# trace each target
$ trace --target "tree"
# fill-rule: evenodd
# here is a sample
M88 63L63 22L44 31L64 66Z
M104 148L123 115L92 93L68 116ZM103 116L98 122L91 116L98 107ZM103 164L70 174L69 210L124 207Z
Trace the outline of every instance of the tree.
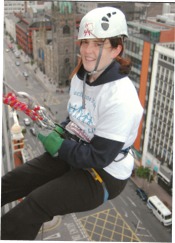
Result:
M151 169L147 167L139 166L136 170L136 175L141 178L146 179L147 179L148 182L151 182L153 179L153 177Z

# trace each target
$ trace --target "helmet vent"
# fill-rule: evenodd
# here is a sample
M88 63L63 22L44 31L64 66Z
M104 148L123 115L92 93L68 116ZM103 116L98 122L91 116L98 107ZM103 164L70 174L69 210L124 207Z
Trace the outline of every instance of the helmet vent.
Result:
M98 38L109 38L117 36L128 36L126 19L124 13L119 9L112 7L98 7L100 8L93 9L86 14L82 19L80 25L78 36L79 40L83 39Z
M107 23L102 23L101 25L103 30L106 30L104 31L108 30L109 26L109 24Z
M102 20L108 22L109 22L108 18L104 17L103 16Z
M109 18L111 18L111 16L116 14L116 12L112 12L112 14L110 13L105 14L107 15L107 17L105 16L102 17L102 21L107 22L109 22ZM107 23L102 23L101 25L103 30L106 30L104 31L108 30L109 26L109 24Z

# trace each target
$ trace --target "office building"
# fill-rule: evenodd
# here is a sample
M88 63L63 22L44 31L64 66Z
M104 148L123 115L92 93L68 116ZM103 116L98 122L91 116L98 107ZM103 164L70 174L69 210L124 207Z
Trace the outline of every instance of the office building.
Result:
M173 151L172 145L173 137L173 107L174 93L173 95L174 85L173 81L174 73L174 52L175 30L175 23L172 18L175 14L168 12L167 13L163 12L162 15L156 16L143 21L129 21L128 24L129 38L126 43L126 48L125 53L131 60L133 65L131 70L130 77L134 84L138 92L141 103L144 109L144 114L139 129L138 135L134 145L136 154L141 165L150 167L156 174L161 172L167 180L170 185L172 181L171 177L172 173ZM166 16L171 16L168 18L162 18ZM157 60L153 59L158 55Z
M13 14L15 12L19 12L24 13L25 11L25 1L7 1L5 0L4 3L4 16L8 16L9 14Z
M146 125L143 148L142 163L144 166L151 167L153 171L158 172L158 179L160 183L163 182L170 190L172 186L173 155L173 132L174 110L174 75L175 51L175 43L170 43L156 44L154 54L152 73L149 94L148 108L147 109Z

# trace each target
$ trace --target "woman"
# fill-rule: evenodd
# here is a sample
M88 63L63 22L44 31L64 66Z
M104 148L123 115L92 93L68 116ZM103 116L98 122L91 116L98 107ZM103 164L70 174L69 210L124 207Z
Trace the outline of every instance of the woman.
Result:
M124 40L127 36L127 26L124 14L120 10L110 7L104 7L95 9L86 14L81 22L78 37L80 41L80 60L79 64L75 70L71 81L70 98L68 104L68 117L66 121L62 123L62 128L59 126L47 136L40 134L37 136L43 144L46 151L43 155L30 161L8 173L2 178L2 205L25 196L24 200L2 217L2 240L30 240L34 239L43 223L50 220L56 215L62 215L74 212L79 212L93 209L97 207L107 200L114 198L119 195L124 188L132 172L134 161L130 148L134 142L136 137L143 110L141 106L135 89L131 81L127 75L130 69L130 62L122 58L123 46Z

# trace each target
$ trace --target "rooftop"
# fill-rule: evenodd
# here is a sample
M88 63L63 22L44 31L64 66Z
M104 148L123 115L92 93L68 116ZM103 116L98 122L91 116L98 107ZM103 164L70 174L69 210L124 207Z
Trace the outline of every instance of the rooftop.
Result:
M173 42L170 42L166 43L160 43L158 44L169 49L175 50L175 43Z
M146 22L130 21L126 23L130 26L131 26L135 27L139 29L143 29L148 30L154 32L160 32L162 30L167 30L171 28L172 27L170 27L163 25L159 25L155 23L154 25L154 23Z

